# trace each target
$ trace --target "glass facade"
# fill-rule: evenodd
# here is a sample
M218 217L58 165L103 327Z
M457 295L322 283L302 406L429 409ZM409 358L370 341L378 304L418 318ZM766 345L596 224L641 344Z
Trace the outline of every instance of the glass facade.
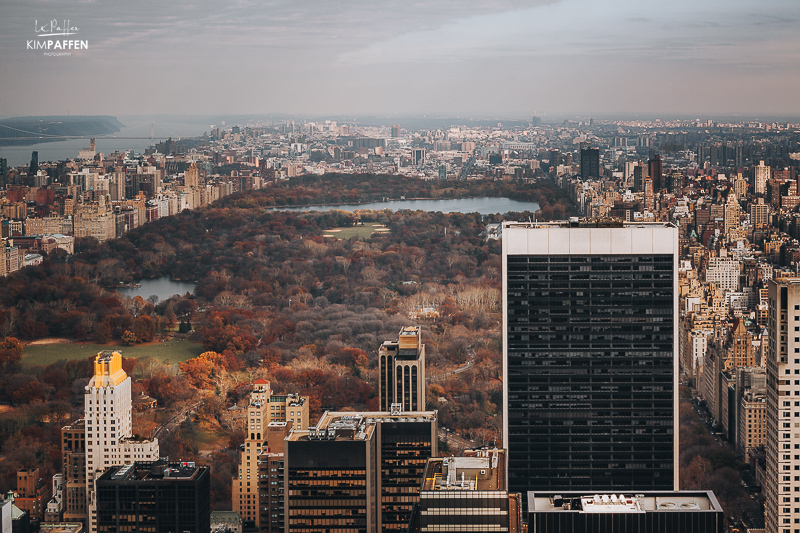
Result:
M406 531L414 505L419 501L419 489L422 482L427 461L433 455L432 428L433 422L397 422L381 421L380 426L381 468L381 523L383 531Z
M447 531L466 533L480 533L489 531L502 532L510 531L509 497L507 491L455 490L437 490L435 491L422 491L418 510L419 516L418 533L429 533Z
M672 254L626 255L506 255L507 297L507 402L509 491L522 492L530 490L671 490L674 486L674 379L673 375L674 281L674 258Z
M366 533L374 528L375 505L371 480L374 473L374 439L358 441L288 441L287 465L288 473L286 498L288 514L286 518L289 530L294 532L317 533L339 532Z
M130 479L117 479L112 475L118 471L113 469L105 473L97 482L97 533L149 532L154 533L172 533L176 532L207 533L210 528L210 479L208 467L198 467L191 477L163 477L138 479L137 475ZM145 469L149 474L149 466Z

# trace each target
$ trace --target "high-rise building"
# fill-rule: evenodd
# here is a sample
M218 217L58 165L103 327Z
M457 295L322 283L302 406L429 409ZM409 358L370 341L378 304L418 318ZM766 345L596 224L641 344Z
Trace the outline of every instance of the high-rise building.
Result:
M726 200L724 211L724 232L726 236L729 236L732 229L737 229L739 226L741 209L739 205L736 193L730 192Z
M654 189L653 182L651 178L644 178L644 189L643 189L645 200L645 205L648 211L653 212L655 209L655 202Z
M770 179L770 167L764 165L763 159L758 165L754 167L754 190L755 194L760 195L766 194L767 188L767 184Z
M733 189L738 199L743 199L746 197L748 185L747 180L745 180L741 173L738 173L736 178L733 182Z
M634 192L644 192L644 181L647 177L647 172L646 168L640 160L633 169L633 188Z
M378 424L378 436L380 479L379 518L380 531L407 531L414 504L418 501L420 488L428 459L437 455L438 450L437 419L437 412L396 413L369 413Z
M293 424L285 422L271 422L267 428L266 450L263 449L258 461L259 475L259 530L269 533L283 533L285 528L284 509L285 455L284 451L285 439L289 434ZM240 511L237 515L242 516Z
M361 426L362 419L355 414L341 418L325 427L292 432L285 445L285 533L319 533L330 530L344 530L372 533L377 532L377 465L376 428L374 424Z
M208 533L210 529L210 470L208 466L197 466L192 462L171 462L161 460L153 462L143 462L110 468L97 479L97 511L98 533L134 532L159 532Z
M379 368L379 404L381 411L393 411L393 405L397 404L402 411L424 411L426 406L425 365L425 346L421 340L421 330L419 326L406 326L401 329L397 341L385 341L378 350Z
M193 161L184 173L184 187L198 187L199 183L199 171L195 163Z
M29 167L29 175L34 176L38 173L38 151L32 151L30 164Z
M722 533L724 528L724 512L712 491L639 491L635 494L589 494L578 492L531 491L527 493L528 513L528 530L532 533L553 533L587 531L595 533L676 533Z
M0 186L7 187L8 167L7 158L0 158Z
M69 426L62 427L62 473L63 483L62 488L63 518L66 522L87 521L87 506L86 451L86 419L79 419Z
M15 504L21 509L28 512L32 520L39 522L43 520L46 504L50 496L50 485L49 480L46 484L40 476L38 468L22 469L17 472L17 491L15 499Z
M794 533L799 530L800 514L800 477L797 471L800 467L800 424L794 416L800 414L800 382L795 375L800 371L800 278L780 278L768 280L768 326L769 338L766 359L767 378L766 383L766 474L764 483L766 531L770 533Z
M595 148L585 148L582 146L580 150L580 165L581 179L584 180L592 178L598 178L600 174L599 153L599 149Z
M95 358L95 373L85 388L85 454L87 510L88 531L92 533L97 532L95 479L109 467L133 463L137 461L156 461L159 456L159 448L157 439L143 438L132 433L132 415L131 380L123 370L121 354L116 351L102 351Z
M411 151L411 162L412 166L420 166L424 164L425 158L425 148L413 148Z
M400 136L400 126L396 124L391 126L391 138L399 138Z
M504 417L503 440L508 450L508 487L510 491L549 490L611 491L678 490L678 320L678 230L670 223L624 223L613 221L588 222L574 219L569 222L539 223L506 222L503 226L503 333Z
M467 450L464 457L431 458L427 464L419 496L419 503L408 530L412 533L455 531L462 532L479 532L518 533L522 531L522 507L519 493L509 493L506 486L505 466L505 451L496 449Z
M437 412L365 412L325 412L316 426L304 431L292 431L285 444L285 520L287 533L344 530L370 533L407 530L413 507L417 501L427 460L437 454Z
M769 214L770 212L769 205L764 203L764 198L757 198L755 202L749 204L750 214L750 221L752 226L757 229L764 229L769 223Z
M269 508L273 499L264 485L274 480L260 477L259 464L268 459L265 454L276 453L283 454L282 443L277 442L288 434L288 429L307 429L309 424L309 411L308 398L297 395L273 395L268 379L256 379L245 416L246 431L244 449L241 453L238 476L233 479L232 494L233 510L238 512L243 521L252 521L263 531L276 531L271 520L263 520L274 514ZM286 434L275 437L276 431L286 429ZM274 456L272 460L283 461Z
M653 190L656 192L660 191L664 185L662 182L662 161L660 155L658 153L648 161L648 166L649 176L653 183Z

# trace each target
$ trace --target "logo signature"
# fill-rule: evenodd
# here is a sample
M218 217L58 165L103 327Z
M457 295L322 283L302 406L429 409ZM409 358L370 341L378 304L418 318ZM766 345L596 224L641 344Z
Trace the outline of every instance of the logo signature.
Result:
M61 20L53 19L47 22L39 23L37 19L34 22L35 39L26 40L26 49L31 50L42 50L44 56L67 56L71 55L70 50L88 50L88 40L76 39L43 39L54 37L67 37L76 35L80 31L78 27L73 25L69 19Z
M47 23L40 25L37 20L35 23L35 32L38 37L63 36L75 35L79 29L70 25L71 20L64 20L60 25L58 20L53 19Z

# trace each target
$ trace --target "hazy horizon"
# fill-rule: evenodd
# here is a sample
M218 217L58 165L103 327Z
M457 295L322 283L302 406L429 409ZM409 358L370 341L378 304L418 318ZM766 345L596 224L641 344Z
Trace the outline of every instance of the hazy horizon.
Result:
M800 70L798 64L800 14L793 0L747 0L652 3L629 0L475 0L427 2L390 1L379 4L354 0L341 4L313 1L302 4L281 0L265 3L246 1L122 2L11 0L5 4L0 35L4 74L0 79L0 116L49 115L160 115L191 116L280 114L290 116L435 116L528 119L535 113L544 118L662 117L800 117ZM36 41L70 39L87 49L36 50ZM42 37L58 30L71 36ZM45 53L66 53L70 56L49 56Z

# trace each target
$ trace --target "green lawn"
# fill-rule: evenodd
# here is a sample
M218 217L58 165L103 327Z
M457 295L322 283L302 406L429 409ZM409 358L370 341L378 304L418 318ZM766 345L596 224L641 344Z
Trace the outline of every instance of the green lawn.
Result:
M39 365L45 366L60 360L75 360L87 358L94 355L103 350L117 350L125 357L152 357L159 361L167 360L171 363L181 362L198 355L203 352L202 344L181 340L171 339L166 344L162 342L145 345L123 346L91 344L64 344L36 345L24 347L21 363L28 366Z
M370 238L376 230L385 229L382 224L368 223L367 224L350 227L336 228L332 230L323 231L323 236L328 236L340 239L348 239L354 237Z

